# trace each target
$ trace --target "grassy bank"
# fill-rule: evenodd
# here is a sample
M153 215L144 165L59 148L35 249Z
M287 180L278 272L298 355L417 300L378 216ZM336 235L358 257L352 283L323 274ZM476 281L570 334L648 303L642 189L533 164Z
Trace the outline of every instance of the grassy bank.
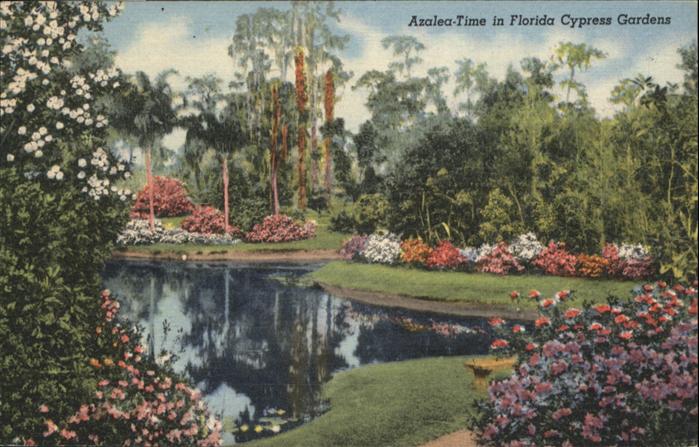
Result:
M324 396L329 400L331 409L319 418L299 428L277 436L248 444L255 447L343 447L392 446L401 447L416 446L445 434L464 428L466 418L470 411L470 405L474 398L485 396L485 389L475 391L472 387L473 374L464 368L465 357L450 357L446 358L434 358L367 366L338 374L323 388Z
M535 308L536 302L525 298L528 291L534 289L538 290L545 296L550 296L560 290L569 289L574 290L577 304L587 300L602 303L609 294L625 298L637 283L630 281L600 280L533 275L518 275L502 276L478 273L446 272L427 271L402 267L397 267L336 261L326 265L308 276L311 280L338 287L436 300L500 306L511 306L510 291L517 290L525 296L520 302L523 308Z

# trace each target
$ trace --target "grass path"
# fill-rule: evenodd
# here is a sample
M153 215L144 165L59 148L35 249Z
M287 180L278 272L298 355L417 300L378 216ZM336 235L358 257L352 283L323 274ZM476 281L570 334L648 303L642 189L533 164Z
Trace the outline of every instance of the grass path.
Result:
M485 396L485 389L472 389L473 374L464 367L465 356L423 359L366 366L337 374L324 388L324 396L330 401L330 410L315 420L296 429L274 437L250 443L253 447L404 447L417 446L464 428L473 398ZM497 374L506 373L507 369L500 369Z

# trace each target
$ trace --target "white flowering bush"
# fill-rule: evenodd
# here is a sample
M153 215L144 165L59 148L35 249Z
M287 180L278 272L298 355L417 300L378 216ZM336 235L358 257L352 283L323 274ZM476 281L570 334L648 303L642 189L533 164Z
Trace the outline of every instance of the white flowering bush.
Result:
M176 244L192 243L199 244L222 245L233 245L241 241L228 234L207 234L190 232L180 229L172 229L166 230L163 226L160 220L156 219L154 223L154 230L151 230L148 220L142 219L133 219L127 223L125 229L121 232L117 238L117 244L121 246L138 245L147 245L159 243Z
M479 249L475 247L466 247L459 250L461 256L465 259L467 263L471 264L475 264L479 257Z
M483 260L487 257L491 255L491 254L495 248L495 246L487 243L483 243L478 249L476 258L475 262L479 262Z
M514 239L509 246L509 251L519 262L529 263L539 255L544 248L543 244L539 241L533 232L528 232L530 233L523 234Z
M619 257L623 260L638 260L643 259L650 256L648 249L640 244L636 244L622 243L619 247Z
M365 248L360 255L369 263L394 264L399 261L401 252L400 243L400 238L396 235L392 233L385 234L379 233L374 233L368 237Z
M108 122L103 106L96 97L114 92L121 84L121 73L114 67L98 69L94 72L77 72L70 70L71 58L82 51L76 37L81 30L101 31L103 21L116 15L122 7L119 3L83 2L27 1L0 3L0 123L2 138L0 166L16 167L26 179L52 183L70 182L94 201L109 195L123 201L132 198L130 192L113 186L114 182L129 177L127 166L101 147Z

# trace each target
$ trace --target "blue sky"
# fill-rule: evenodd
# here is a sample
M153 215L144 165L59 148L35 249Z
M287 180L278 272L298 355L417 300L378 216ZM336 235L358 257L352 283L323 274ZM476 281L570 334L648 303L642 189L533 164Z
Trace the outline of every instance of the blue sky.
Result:
M453 74L456 60L466 57L485 63L493 76L501 79L510 63L518 68L520 59L530 56L548 58L556 44L562 41L584 42L605 51L608 57L580 75L580 80L586 84L591 102L601 116L610 116L615 111L607 99L612 88L621 79L643 73L662 81L681 81L681 74L674 66L680 61L675 49L697 38L697 2L449 2L335 2L343 12L337 30L351 35L350 45L339 54L346 66L358 77L369 69L385 70L392 56L379 44L383 37L396 34L415 36L425 44L424 61L414 72L419 75L436 66L447 66ZM117 64L127 72L142 70L152 75L171 66L183 75L175 86L184 86L184 76L198 76L211 72L226 80L231 79L236 67L226 53L237 15L254 12L259 7L291 8L289 2L127 2L124 12L105 27L105 34L118 53ZM364 103L366 93L345 88L336 113L345 118L350 129L354 131L367 115ZM453 17L458 15L487 19L488 25L480 28L472 27L415 28L407 26L414 14L420 17ZM502 16L508 24L511 14L521 14L527 17L547 15L556 19L555 26L495 27L490 24L494 15ZM559 22L564 13L576 17L612 17L612 25L571 28ZM617 25L617 15L643 16L648 13L652 16L671 17L671 25ZM165 142L175 148L183 135L177 132ZM452 106L464 98L452 98ZM446 90L451 94L453 87L450 83Z

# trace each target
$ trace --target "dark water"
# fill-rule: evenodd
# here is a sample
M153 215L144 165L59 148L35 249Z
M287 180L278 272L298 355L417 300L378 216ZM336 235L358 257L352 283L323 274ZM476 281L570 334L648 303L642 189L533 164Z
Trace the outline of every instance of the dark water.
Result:
M320 397L321 386L337 371L362 365L432 356L478 354L486 353L491 337L487 322L483 319L450 318L414 312L373 307L334 297L320 290L292 285L294 279L310 271L315 267L273 266L269 267L217 264L114 262L107 265L103 276L105 284L122 302L122 315L142 326L145 343L156 355L164 349L176 354L175 369L188 375L204 394L210 409L224 420L227 442L249 440L289 429L320 414L327 409Z

